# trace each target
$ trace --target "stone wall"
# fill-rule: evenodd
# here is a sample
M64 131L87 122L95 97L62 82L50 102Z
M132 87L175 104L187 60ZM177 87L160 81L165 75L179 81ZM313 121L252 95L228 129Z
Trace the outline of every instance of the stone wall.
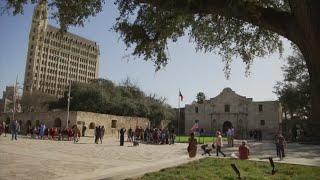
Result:
M118 129L124 128L129 129L130 127L134 129L138 126L144 128L149 127L150 124L149 119L145 118L135 117L119 116L104 114L76 111L71 111L69 117L69 128L77 124L81 131L84 124L87 128L85 135L92 136L94 135L94 128L97 126L104 126L106 130L105 135L108 136L118 136ZM21 134L26 134L26 129L30 123L31 127L38 126L40 123L44 123L48 128L55 127L60 127L65 128L67 124L67 111L58 111L56 112L39 112L17 113L15 119L20 123L21 127ZM10 114L6 114L0 117L0 122L5 121L9 117L12 121L12 113Z
M136 117L120 116L110 115L106 114L102 114L87 112L79 112L78 110L77 115L77 121L78 127L82 129L82 124L84 124L87 128L86 135L91 136L95 135L94 134L94 127L99 126L104 126L106 130L105 134L108 136L118 136L118 132L121 128L125 128L128 130L130 127L134 130L137 126L145 129L145 128L149 127L150 123L149 119L145 118Z

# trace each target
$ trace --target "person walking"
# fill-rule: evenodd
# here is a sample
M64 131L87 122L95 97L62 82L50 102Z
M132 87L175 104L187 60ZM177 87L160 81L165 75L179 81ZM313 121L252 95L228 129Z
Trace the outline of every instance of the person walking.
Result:
M215 144L216 144L216 156L220 156L219 155L220 152L225 158L226 156L221 150L221 149L223 146L222 138L221 133L222 132L217 132L217 135L219 136L217 136Z
M102 145L102 141L105 133L105 129L103 125L100 130L100 134L99 138Z
M78 127L76 126L78 125L74 125L73 129L72 127L73 135L73 139L74 143L77 143L79 140L80 135L80 131Z
M16 120L11 123L11 127L12 141L13 139L17 140L17 134L18 128L18 124L17 120Z
M120 131L120 146L123 146L124 144L124 135L126 131L126 129L125 128L121 128Z
M98 142L100 134L100 126L97 126L95 129L95 143L98 144Z
M187 150L189 154L189 157L192 158L196 156L197 150L197 141L194 137L194 133L191 133L190 136L189 140L189 144Z

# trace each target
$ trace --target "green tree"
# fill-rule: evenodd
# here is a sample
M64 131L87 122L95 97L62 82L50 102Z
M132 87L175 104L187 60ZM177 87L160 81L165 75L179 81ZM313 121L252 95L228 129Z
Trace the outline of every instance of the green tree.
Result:
M305 62L301 53L298 49L295 49L294 54L287 58L288 65L286 65L282 68L284 72L284 82L277 82L275 88L275 92L278 96L280 101L282 103L284 114L285 112L285 118L288 119L288 115L292 118L296 117L300 119L309 119L311 114L311 104L310 91L309 74Z
M87 111L91 112L102 113L125 116L131 116L146 117L157 124L159 124L161 120L169 120L173 119L173 111L171 107L167 104L165 98L160 98L155 95L146 96L144 92L135 84L128 78L124 82L119 85L115 85L112 81L104 79L95 80L89 83L76 83L72 84L71 93L70 111ZM69 93L65 92L65 96L57 102L50 103L50 109L67 109L67 102L68 94Z
M320 93L320 50L320 25L319 21L320 13L320 0L314 0L160 0L116 0L115 3L118 7L120 14L114 27L115 31L119 32L125 43L129 47L133 47L133 55L142 56L146 60L152 60L158 69L164 66L169 62L166 52L169 42L175 42L181 36L188 35L198 51L213 52L221 55L226 65L224 70L229 77L231 59L234 55L242 58L248 70L254 57L261 57L276 51L282 51L281 35L298 46L304 57L308 70L310 78L312 113L313 122L311 132L320 138ZM102 10L102 5L106 0L84 0L79 1L49 0L53 10L52 16L60 21L63 30L71 25L82 25L87 18L95 15ZM14 14L23 13L23 6L29 0L7 0L5 5L7 9L13 9Z
M206 98L204 93L202 92L198 92L200 93L197 93L196 97L197 103L201 104L204 103L205 99Z
M40 112L45 111L49 109L49 105L50 103L58 101L58 100L56 97L43 93L39 91L33 91L32 94L25 94L22 96L21 103L22 111L25 112Z

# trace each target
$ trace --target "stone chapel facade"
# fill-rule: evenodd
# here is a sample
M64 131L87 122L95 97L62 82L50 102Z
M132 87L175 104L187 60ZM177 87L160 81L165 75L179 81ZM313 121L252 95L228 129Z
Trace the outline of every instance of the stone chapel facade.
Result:
M185 106L185 133L188 134L195 122L198 122L200 128L202 128L206 131L212 132L218 130L225 132L230 126L234 127L236 136L238 138L248 138L250 130L261 130L263 139L268 139L273 138L275 134L279 131L282 118L282 108L280 102L276 101L254 101L250 98L236 94L231 88L226 88L217 96L205 101L201 104L194 102L191 104Z

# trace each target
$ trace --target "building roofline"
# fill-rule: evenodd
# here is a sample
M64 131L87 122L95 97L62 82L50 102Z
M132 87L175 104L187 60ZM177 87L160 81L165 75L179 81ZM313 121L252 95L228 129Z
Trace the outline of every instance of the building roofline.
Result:
M86 41L85 42L90 44L91 45L98 47L99 47L98 43L94 41L88 39L73 33L69 32L68 32L65 34L73 37L82 41ZM51 30L56 32L60 30L59 28L49 24L47 26L48 30Z

